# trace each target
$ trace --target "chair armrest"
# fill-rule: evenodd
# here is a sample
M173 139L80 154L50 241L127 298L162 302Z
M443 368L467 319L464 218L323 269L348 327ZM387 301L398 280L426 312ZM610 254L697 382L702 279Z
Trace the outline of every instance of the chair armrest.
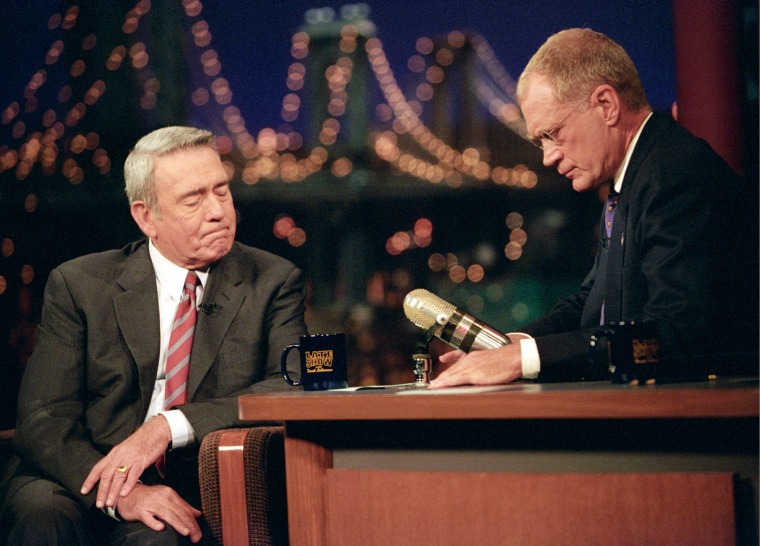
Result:
M286 492L285 485L283 427L270 426L219 430L206 436L202 442L199 455L199 476L203 514L217 542L226 546L249 545L273 545L288 544Z

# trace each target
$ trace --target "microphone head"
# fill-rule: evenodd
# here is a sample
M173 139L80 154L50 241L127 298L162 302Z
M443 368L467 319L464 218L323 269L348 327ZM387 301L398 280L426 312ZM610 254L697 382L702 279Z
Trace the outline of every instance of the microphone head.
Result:
M405 298L403 303L404 311L408 319L416 325L425 330L427 330L436 324L440 326L447 324L452 315L456 311L456 307L437 296L424 289L415 289L408 293Z

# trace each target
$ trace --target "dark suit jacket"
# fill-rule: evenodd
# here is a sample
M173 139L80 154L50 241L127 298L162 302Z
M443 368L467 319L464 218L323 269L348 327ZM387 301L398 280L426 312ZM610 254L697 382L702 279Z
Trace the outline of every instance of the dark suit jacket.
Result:
M94 464L114 446L124 440L144 422L155 383L159 350L159 311L155 276L145 240L118 250L89 255L65 263L51 273L46 288L39 338L22 380L15 445L23 461L20 473L47 475L67 487L75 496ZM211 268L202 303L216 305L210 315L199 311L190 364L187 404L179 406L192 425L199 440L211 431L232 426L237 422L237 396L243 393L286 389L286 384L280 374L280 351L307 331L304 322L304 287L302 273L290 262L261 250L235 243L229 254ZM95 501L92 493L81 500L88 505Z
M605 322L651 319L659 320L662 352L671 365L711 361L719 374L725 369L717 365L718 359L704 355L757 350L758 277L757 244L757 210L754 196L706 142L695 137L668 116L654 113L645 125L626 171L609 242L603 228L594 265L577 293L560 301L548 314L521 329L535 337L541 360L540 380L559 380L608 377L606 370L591 364L586 356L590 337L599 326L601 305L605 300ZM721 365L732 366L730 356Z

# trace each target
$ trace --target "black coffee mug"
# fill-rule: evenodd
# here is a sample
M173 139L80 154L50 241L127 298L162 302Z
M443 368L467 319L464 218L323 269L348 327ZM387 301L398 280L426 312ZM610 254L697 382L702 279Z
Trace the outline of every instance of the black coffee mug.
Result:
M299 343L287 346L283 351L281 357L281 372L286 382L293 386L302 386L305 391L312 391L347 388L347 369L346 336L342 333L305 335L299 337ZM289 354L292 349L297 349L300 354L300 378L295 382L289 375L287 369L287 359Z
M595 360L598 356L597 350L602 341L606 339L606 359L612 382L622 384L634 382L645 383L650 380L655 379L659 360L659 351L660 347L658 322L650 320L613 323L601 328L591 336L589 351L589 357Z

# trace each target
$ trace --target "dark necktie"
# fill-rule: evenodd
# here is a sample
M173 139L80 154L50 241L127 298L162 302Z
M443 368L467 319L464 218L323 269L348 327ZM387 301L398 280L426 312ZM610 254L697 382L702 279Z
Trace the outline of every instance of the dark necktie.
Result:
M606 234L605 247L609 249L611 235L615 212L618 203L619 195L614 188L613 183L610 183L609 195L605 207L605 213L604 218ZM605 306L603 301L601 309L600 324L605 325Z
M615 211L618 201L619 197L619 193L615 191L613 186L611 184L608 198L606 203L605 214L605 224L607 239L611 237L612 224L614 219Z

